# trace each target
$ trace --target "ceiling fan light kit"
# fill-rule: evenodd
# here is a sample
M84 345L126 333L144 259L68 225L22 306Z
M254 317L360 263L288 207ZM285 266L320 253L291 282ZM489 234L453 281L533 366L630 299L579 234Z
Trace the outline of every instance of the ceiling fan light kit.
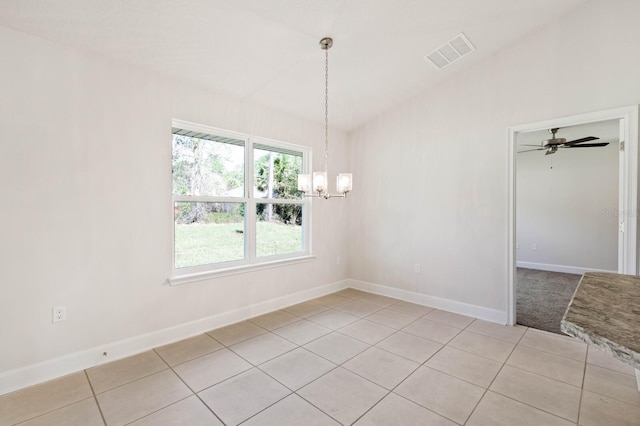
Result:
M328 155L329 151L328 138L328 51L333 45L333 41L331 37L326 37L320 40L320 46L325 52L325 134L324 171L317 172L313 172L312 176L308 174L298 174L298 190L302 192L305 197L323 198L326 199L338 197L339 198L345 198L348 192L352 190L352 173L339 173L336 180L336 187L338 194L333 194L329 192L328 183Z
M558 150L558 148L580 148L603 147L609 145L609 142L589 143L585 143L591 141L598 140L598 137L590 136L574 140L567 142L565 138L556 137L556 134L561 128L553 128L548 130L552 135L552 138L541 141L540 145L520 145L522 146L537 147L534 149L530 149L517 152L520 153L545 150L545 155L555 154Z

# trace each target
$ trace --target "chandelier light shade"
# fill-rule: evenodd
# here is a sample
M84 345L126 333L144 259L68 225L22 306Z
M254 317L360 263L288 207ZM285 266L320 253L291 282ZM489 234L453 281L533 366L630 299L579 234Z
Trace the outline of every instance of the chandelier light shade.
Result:
M324 192L328 191L327 182L327 173L325 172L314 172L313 175L313 190L316 192Z
M346 193L352 190L352 174L350 173L340 173L337 177L337 191L340 193Z
M311 190L311 178L309 174L299 174L298 177L298 190L304 193L310 192Z
M305 197L314 197L327 199L337 197L345 198L348 192L352 190L352 173L341 173L337 176L336 183L336 188L337 194L330 193L328 185L328 160L329 152L328 129L328 50L333 46L333 39L326 37L319 41L321 49L325 50L325 151L324 155L325 163L324 171L319 172L315 172L311 175L307 174L298 174L298 190L302 192Z

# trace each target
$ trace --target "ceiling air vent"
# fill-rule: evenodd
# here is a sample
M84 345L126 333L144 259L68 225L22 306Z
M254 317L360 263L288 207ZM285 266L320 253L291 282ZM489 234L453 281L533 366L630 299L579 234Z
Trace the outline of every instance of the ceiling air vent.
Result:
M425 59L429 60L436 68L441 69L453 62L473 51L475 48L466 36L462 32L452 39L429 54L425 56Z

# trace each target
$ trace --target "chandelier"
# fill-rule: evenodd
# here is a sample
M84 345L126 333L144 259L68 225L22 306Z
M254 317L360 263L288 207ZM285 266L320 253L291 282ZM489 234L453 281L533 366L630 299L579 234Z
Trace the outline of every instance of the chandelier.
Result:
M337 197L345 198L347 193L352 189L352 173L340 173L337 177L337 194L333 194L329 192L328 183L328 154L329 150L328 135L328 50L333 46L333 39L326 37L319 41L321 49L325 50L325 140L324 163L324 171L318 172L314 172L312 177L308 174L298 174L298 190L302 192L305 197L314 197L327 199Z

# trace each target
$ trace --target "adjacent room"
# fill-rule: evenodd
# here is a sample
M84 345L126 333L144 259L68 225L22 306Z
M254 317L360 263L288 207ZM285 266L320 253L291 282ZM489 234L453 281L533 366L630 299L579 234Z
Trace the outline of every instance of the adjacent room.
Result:
M620 132L620 120L606 120L558 129L555 135L565 138L571 148L559 147L555 153L539 146L553 136L548 130L518 134L516 210L517 222L516 230L517 274L518 284L517 323L560 334L560 322L581 277L586 271L618 272L618 240L624 235L619 232ZM573 141L583 141L572 145Z
M635 293L638 159L640 2L634 0L350 1L264 0L158 1L68 0L0 0L0 185L4 208L0 209L0 298L5 309L0 329L0 425L416 425L640 425L640 326L640 296ZM585 272L625 277L625 306L602 299L606 317L622 315L623 344L580 331L567 309ZM605 145L584 149L564 149L587 143Z

